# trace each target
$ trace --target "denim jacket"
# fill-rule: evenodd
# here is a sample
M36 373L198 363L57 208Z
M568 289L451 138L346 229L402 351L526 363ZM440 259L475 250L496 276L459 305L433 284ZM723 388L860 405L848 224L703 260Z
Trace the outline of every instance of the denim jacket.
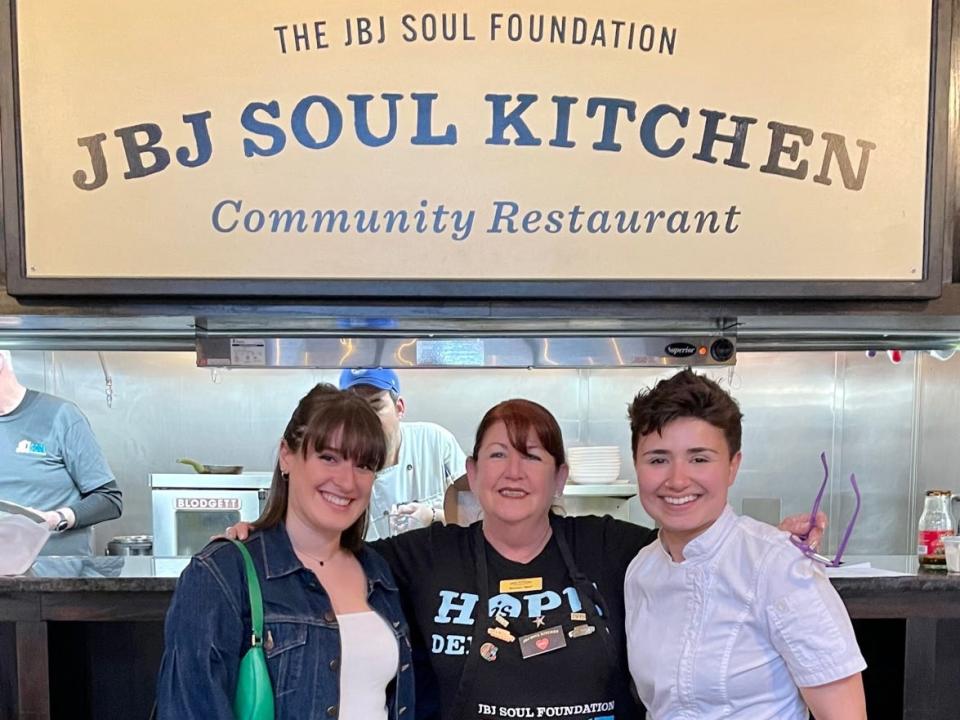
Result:
M181 576L165 622L165 649L157 686L158 716L161 720L233 720L232 706L240 659L249 647L251 628L248 594L241 555L230 542L214 542L194 557ZM265 651L274 693L277 720L300 720L338 717L341 649L338 625L329 597L315 577L296 557L283 525L253 533L246 542L258 574L264 603ZM414 689L409 630L401 611L398 589L385 561L366 545L357 555L367 578L367 604L393 628L399 651L398 673L387 689L386 701L389 720L413 718Z

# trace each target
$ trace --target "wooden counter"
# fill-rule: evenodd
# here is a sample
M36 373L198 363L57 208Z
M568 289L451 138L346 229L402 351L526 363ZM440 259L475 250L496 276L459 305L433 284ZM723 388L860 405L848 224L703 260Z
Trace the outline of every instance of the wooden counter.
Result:
M187 562L187 558L96 557L92 558L40 558L29 577L0 578L0 718L32 720L120 717L130 720L146 720L152 702L162 646L162 622L179 573ZM861 646L870 666L865 674L871 720L902 717L911 720L954 720L960 707L960 574L916 572L916 559L900 557L873 558L874 566L910 572L906 576L838 578L832 579L854 620Z

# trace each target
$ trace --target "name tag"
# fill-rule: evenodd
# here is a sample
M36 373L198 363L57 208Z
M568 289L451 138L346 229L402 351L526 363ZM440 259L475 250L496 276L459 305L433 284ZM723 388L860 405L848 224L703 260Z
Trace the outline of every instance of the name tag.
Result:
M508 580L502 580L499 585L501 593L537 591L542 590L543 585L542 576L535 578L516 579Z
M555 626L520 637L519 642L522 657L526 659L565 647L566 643L562 627Z

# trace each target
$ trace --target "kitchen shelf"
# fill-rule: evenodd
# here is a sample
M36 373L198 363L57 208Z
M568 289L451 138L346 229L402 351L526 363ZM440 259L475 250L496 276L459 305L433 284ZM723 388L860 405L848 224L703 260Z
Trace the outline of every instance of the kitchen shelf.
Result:
M567 481L564 491L564 496L582 496L631 497L637 494L637 489L635 483L629 482L623 482L599 484L579 484Z

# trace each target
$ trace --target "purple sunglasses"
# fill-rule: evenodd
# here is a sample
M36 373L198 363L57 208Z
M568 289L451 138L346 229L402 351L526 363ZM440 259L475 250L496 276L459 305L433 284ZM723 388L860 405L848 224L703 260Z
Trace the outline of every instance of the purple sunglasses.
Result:
M855 508L849 523L843 535L838 547L836 556L832 559L819 554L807 542L810 531L801 536L792 536L791 540L807 557L831 567L838 567L841 563L841 559L850 537L861 506L861 495L856 481L855 474L851 473L850 482L853 488L856 500ZM827 464L825 452L821 452L820 459L824 469L824 477L814 502L810 517L810 528L813 529L829 477L829 469Z

